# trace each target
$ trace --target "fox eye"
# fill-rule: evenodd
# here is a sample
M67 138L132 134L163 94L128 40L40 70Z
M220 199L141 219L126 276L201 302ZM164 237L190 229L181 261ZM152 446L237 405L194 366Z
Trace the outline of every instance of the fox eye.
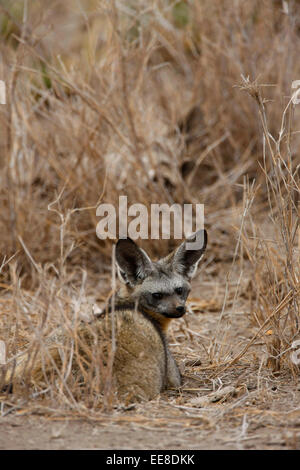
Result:
M163 298L163 294L161 293L153 293L152 296L155 300L161 300Z
M180 297L183 293L183 288L181 287L179 287L175 289L176 295L177 293Z

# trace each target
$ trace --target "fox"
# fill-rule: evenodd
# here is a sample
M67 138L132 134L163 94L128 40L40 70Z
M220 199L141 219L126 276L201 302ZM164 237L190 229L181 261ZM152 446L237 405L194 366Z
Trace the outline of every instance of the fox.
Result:
M96 337L106 366L113 335L115 342L112 367L113 387L119 400L129 402L151 400L167 389L179 389L182 383L182 377L178 366L168 346L167 332L171 321L183 317L186 312L186 302L191 289L191 281L207 247L207 230L200 230L191 237L187 238L170 254L156 261L151 260L147 253L129 237L120 239L116 242L115 253L116 269L120 285L103 312L95 316L90 324L81 321L78 328L79 348L86 360L85 346L94 346ZM30 372L31 379L35 384L40 380L47 367L53 371L53 363L63 362L60 345L64 343L64 332L63 328L52 338L47 338L49 359L47 364L36 356ZM14 373L15 380L22 376L26 361L28 366L28 358L25 353L16 365ZM196 249L189 249L188 245L198 241ZM73 361L71 372L75 373L76 366ZM113 314L114 323L110 320Z

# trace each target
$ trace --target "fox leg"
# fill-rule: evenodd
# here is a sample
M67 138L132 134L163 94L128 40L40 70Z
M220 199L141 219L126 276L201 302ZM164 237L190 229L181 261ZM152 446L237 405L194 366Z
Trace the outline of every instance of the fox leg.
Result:
M167 354L167 388L179 388L182 382L181 375L178 367L177 364L170 351L168 349Z

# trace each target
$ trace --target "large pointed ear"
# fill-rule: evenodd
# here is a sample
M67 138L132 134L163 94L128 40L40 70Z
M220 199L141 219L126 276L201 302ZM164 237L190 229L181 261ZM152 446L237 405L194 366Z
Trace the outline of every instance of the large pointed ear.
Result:
M205 251L207 243L207 234L206 230L200 230L188 238L175 250L174 254L171 259L173 270L184 276L190 280L195 274L197 270L198 264L202 257Z
M121 281L132 286L136 284L140 281L144 279L152 272L153 268L152 262L148 256L145 251L138 247L134 241L129 238L118 240L116 247L116 259L119 277Z

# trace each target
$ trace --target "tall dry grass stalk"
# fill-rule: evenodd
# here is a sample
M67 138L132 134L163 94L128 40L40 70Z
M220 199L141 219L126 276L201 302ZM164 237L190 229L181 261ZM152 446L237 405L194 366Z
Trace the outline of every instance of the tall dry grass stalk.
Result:
M263 132L263 162L262 170L264 175L268 201L268 212L264 214L268 227L255 224L252 217L252 236L245 230L243 239L253 268L253 286L254 302L252 314L259 326L266 325L265 338L269 354L268 363L272 368L274 372L279 372L281 361L285 356L292 370L297 373L298 367L290 361L292 343L299 338L300 329L299 318L300 295L299 230L299 202L300 188L299 165L295 156L295 149L293 145L293 119L295 108L298 104L297 95L293 93L284 110L277 138L271 134L269 127L269 121L261 91L261 87L255 82L251 83L248 79L243 78L243 84L241 88L256 100L259 110Z

